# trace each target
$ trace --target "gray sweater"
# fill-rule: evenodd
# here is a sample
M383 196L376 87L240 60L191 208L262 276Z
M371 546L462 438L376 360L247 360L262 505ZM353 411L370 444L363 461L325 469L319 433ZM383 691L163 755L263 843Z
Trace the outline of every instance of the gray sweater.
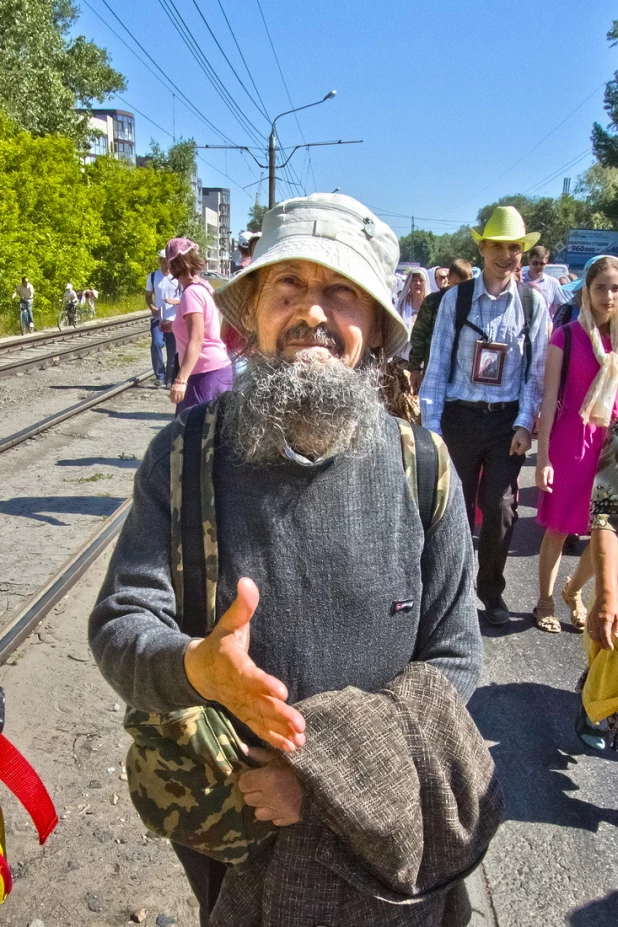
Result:
M218 616L228 608L235 596L236 581L243 575L254 579L260 591L260 603L251 623L250 654L259 667L286 683L291 704L323 691L338 691L349 685L373 693L395 678L410 660L425 660L444 673L465 700L473 693L481 671L482 649L472 583L473 553L460 484L453 472L447 511L425 541L418 510L411 497L403 470L399 432L395 421L384 415L385 443L363 459L337 458L309 469L289 460L264 468L240 464L225 446L217 446L214 475L219 551ZM169 425L153 439L135 479L134 503L118 541L90 623L90 646L104 676L124 701L141 710L163 712L205 703L185 677L183 657L189 638L178 630L170 567L170 429Z

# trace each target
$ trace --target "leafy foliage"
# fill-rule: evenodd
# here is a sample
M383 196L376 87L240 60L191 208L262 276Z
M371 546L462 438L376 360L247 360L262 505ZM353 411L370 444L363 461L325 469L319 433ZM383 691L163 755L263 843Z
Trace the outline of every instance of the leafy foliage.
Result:
M83 167L74 141L57 135L37 137L19 127L0 111L0 315L17 318L16 304L10 297L23 275L28 276L35 289L35 313L38 320L53 321L65 284L70 281L77 289L92 285L106 295L116 297L142 291L147 273L156 267L156 254L170 237L187 233L195 219L193 201L189 202L185 180L181 175L168 168L138 167L110 156L98 158L93 164Z
M247 224L247 230L253 232L257 232L261 231L262 222L265 215L268 210L268 206L260 204L256 202L249 211L249 220Z
M79 15L73 0L0 0L0 107L14 119L19 126L38 136L49 134L63 135L85 146L88 135L87 116L75 111L75 107L90 108L95 100L101 103L113 92L125 89L124 77L112 68L106 52L82 36L72 39L67 34Z
M618 70L606 85L604 100L604 107L610 118L610 124L607 130L598 123L594 123L591 139L594 153L601 165L605 167L618 167ZM606 35L611 46L618 44L618 20L614 20L611 28Z

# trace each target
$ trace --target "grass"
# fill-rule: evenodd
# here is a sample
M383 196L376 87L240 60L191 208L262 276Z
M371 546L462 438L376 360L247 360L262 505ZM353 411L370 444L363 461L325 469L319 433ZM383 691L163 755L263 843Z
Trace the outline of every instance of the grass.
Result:
M96 320L122 315L146 309L143 293L122 297L113 300L104 296L96 301ZM18 300L13 300L7 305L0 307L0 337L19 334L19 311ZM35 293L33 312L36 329L40 331L45 328L55 328L57 323L57 317L60 310L60 302L48 309L44 309L37 305L37 299Z
M105 474L98 472L88 477L82 477L75 480L65 480L68 482L73 482L79 484L91 483L98 482L102 480L108 479L108 480L113 478L113 474Z

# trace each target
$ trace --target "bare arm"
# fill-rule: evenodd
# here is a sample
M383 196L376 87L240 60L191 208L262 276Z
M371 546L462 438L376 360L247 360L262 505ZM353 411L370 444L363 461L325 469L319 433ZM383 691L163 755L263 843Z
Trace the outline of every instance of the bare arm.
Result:
M199 312L186 313L184 317L187 328L189 339L187 346L177 378L172 387L170 394L171 403L178 404L183 400L186 392L187 382L198 360L204 339L204 315Z
M556 413L562 365L563 351L555 345L550 345L548 349L544 383L543 397L541 406L538 433L538 446L536 476L536 485L545 492L552 492L553 474L553 468L549 459L549 438L554 422Z
M613 650L615 646L613 637L618 636L618 538L614 530L608 529L592 529L591 534L591 549L595 580L596 595L594 604L588 616L587 629L591 639L604 649Z

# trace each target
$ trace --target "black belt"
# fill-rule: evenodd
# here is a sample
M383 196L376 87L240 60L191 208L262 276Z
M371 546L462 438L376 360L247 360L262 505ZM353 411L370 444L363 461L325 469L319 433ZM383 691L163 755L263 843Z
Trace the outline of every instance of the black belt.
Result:
M470 409L484 413L498 411L502 411L510 409L515 410L519 408L519 400L503 402L494 402L472 401L457 399L448 403L448 405L458 405Z

